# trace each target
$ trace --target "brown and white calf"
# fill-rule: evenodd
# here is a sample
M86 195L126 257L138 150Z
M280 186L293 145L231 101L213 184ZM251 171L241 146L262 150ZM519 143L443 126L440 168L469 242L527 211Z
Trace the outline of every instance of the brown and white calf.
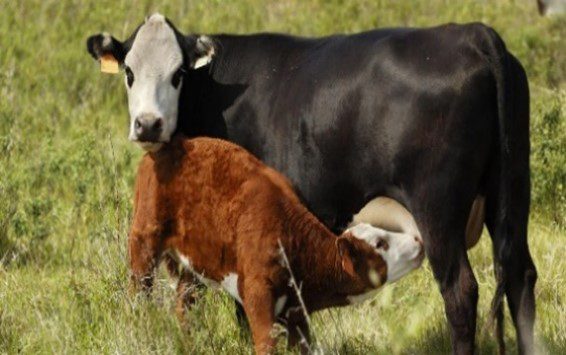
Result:
M354 226L340 236L334 235L302 205L287 180L279 173L263 164L244 149L226 141L208 138L186 139L178 136L158 151L147 153L140 163L136 182L134 217L128 242L133 284L146 288L151 287L154 269L164 253L175 253L184 268L179 288L179 298L186 299L185 287L194 277L206 284L222 287L243 305L253 336L256 353L269 352L275 341L270 334L274 322L281 322L288 327L289 345L293 346L304 336L308 338L308 324L296 293L290 285L290 272L282 257L282 247L295 280L301 287L301 294L308 313L328 307L346 305L363 299L385 283L394 281L421 264L423 257L422 243L411 234L393 233L364 224Z

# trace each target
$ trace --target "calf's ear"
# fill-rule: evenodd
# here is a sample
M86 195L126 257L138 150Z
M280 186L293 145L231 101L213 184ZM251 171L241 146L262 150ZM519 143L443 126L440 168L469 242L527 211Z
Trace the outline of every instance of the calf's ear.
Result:
M341 260L341 264L344 271L348 274L353 277L356 275L354 265L355 261L354 259L356 254L355 247L347 237L340 237L336 239L336 244Z
M127 52L123 43L119 41L107 33L101 33L90 36L87 40L87 49L90 54L94 59L99 60L103 57L112 56L121 64L123 63Z
M213 39L209 37L204 35L196 36L192 35L187 37L188 54L189 60L189 64L191 68L196 69L208 65L213 59L216 53L216 45Z

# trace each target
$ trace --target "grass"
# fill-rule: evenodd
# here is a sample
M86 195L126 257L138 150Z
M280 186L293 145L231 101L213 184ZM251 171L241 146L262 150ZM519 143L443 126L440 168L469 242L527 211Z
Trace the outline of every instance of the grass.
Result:
M131 196L135 166L142 152L126 141L128 117L122 78L98 74L98 67L86 53L84 41L88 35L105 29L123 40L146 14L158 10L169 16L184 32L231 32L278 31L306 35L320 35L388 26L424 26L447 22L483 21L495 27L525 66L532 86L531 111L533 202L530 229L530 244L538 270L536 338L541 352L566 353L566 258L566 122L566 21L537 17L535 1L441 0L395 1L271 1L146 1L0 0L0 353L250 353L250 339L237 328L232 301L220 292L203 291L203 298L189 315L189 330L180 327L171 310L174 295L163 272L160 277L152 301L128 296L125 244L131 213ZM427 264L422 269L382 291L374 300L358 306L320 312L313 317L314 333L321 346L329 353L447 353L450 348L442 301ZM494 338L484 328L494 287L490 239L486 236L469 254L480 286L479 316L477 341L483 354L495 352ZM515 351L511 322L507 315L506 343Z

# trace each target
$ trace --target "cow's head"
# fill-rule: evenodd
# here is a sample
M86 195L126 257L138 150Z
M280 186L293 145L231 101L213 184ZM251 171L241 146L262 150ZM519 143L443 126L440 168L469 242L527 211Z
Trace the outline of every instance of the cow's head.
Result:
M349 235L363 244L367 245L366 250L365 265L368 279L373 286L378 286L386 282L391 283L399 279L406 274L420 266L424 258L423 245L419 238L409 234L392 232L377 228L365 223L361 223L346 230L345 235ZM379 265L379 260L386 265L386 275L378 275L374 272L380 268L371 265ZM358 251L364 248L358 247ZM379 282L375 278L379 276Z
M87 50L97 60L109 55L115 58L124 70L130 117L130 128L129 139L140 144L145 150L156 151L166 142L170 140L177 127L178 111L181 88L187 71L209 64L215 53L214 42L208 36L182 35L163 15L155 14L146 19L126 41L122 42L105 33L94 35L87 39Z

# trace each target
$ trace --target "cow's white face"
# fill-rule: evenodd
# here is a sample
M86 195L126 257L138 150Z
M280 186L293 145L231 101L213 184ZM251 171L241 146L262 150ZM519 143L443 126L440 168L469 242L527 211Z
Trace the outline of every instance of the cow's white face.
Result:
M182 35L162 14L154 14L148 18L126 41L122 42L106 33L92 35L87 40L87 50L93 58L100 61L113 58L124 67L130 118L130 126L129 139L140 144L146 150L155 151L171 139L177 128L179 102L185 71L199 68L210 63L215 55L215 44L212 38L202 35Z
M350 228L346 231L358 238L363 240L375 248L387 264L387 282L391 283L399 279L406 274L420 266L424 258L424 254L422 242L418 238L411 234L390 232L365 223L361 223Z
M183 54L174 32L162 15L156 14L148 18L144 24L140 27L130 50L127 54L124 61L125 71L125 82L127 90L130 119L129 139L140 144L145 149L151 151L158 150L162 144L169 141L177 126L178 107L183 75Z

